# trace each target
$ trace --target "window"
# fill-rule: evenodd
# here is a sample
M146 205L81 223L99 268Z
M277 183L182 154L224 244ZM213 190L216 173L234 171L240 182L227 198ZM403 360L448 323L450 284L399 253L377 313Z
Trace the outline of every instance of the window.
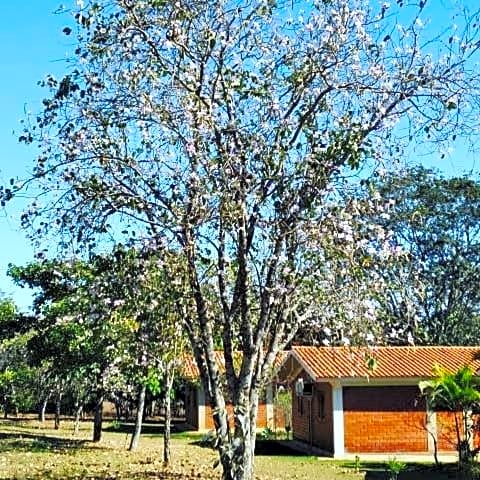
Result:
M313 393L313 383L304 383L303 390L303 396L311 396Z

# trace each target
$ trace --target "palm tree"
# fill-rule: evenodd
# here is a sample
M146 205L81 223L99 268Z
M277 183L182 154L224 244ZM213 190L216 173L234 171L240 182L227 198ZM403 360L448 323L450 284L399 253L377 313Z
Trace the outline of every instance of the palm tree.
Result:
M464 463L471 459L478 451L470 449L470 441L473 436L474 430L474 425L472 417L472 412L476 407L480 406L480 378L476 376L471 367L466 366L453 373L439 366L435 366L434 371L435 378L431 380L419 382L419 387L423 395L426 395L431 406L435 408L443 408L454 413L456 434L457 438L457 447L459 455L459 463ZM458 418L459 413L461 413L461 422Z

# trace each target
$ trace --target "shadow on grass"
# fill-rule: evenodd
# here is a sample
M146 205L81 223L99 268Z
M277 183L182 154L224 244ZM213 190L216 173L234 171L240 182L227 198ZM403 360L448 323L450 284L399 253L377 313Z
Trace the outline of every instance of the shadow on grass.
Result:
M440 466L410 463L404 471L398 474L398 480L466 480L464 474L458 471L455 466L449 465ZM391 477L388 471L386 462L378 462L376 463L371 462L361 466L361 471L365 473L364 480L389 480ZM354 469L353 461L351 464L345 464L345 467Z
M278 456L301 457L309 457L313 456L309 453L300 451L297 449L291 448L287 443L289 442L284 442L273 440L262 440L260 439L256 441L255 448L255 456Z
M114 423L108 426L103 428L103 431L108 432L130 434L134 431L134 423L126 422L122 422L120 423ZM142 426L142 435L163 435L163 425L159 424L144 423Z
M134 476L122 477L120 478L134 478L137 480L183 480L200 478L196 476L187 476L183 473L152 471L147 471L145 472L135 472ZM63 480L79 480L79 478L88 478L88 480L111 480L118 477L113 476L109 473L101 474L90 474L86 477L82 477L77 474L73 473L71 474L63 474L61 478ZM40 473L38 474L28 474L22 477L23 480L45 480L45 473ZM54 478L49 476L48 478Z
M149 435L154 436L159 435L163 435L164 431L164 422L162 421L149 420L142 423L142 435ZM134 422L118 422L112 421L109 426L103 427L103 431L117 433L131 434L134 429ZM173 423L171 427L171 434L173 435L185 432L187 436L191 433L198 436L198 432L187 432L184 426L184 422L180 422L178 423Z
M69 450L74 450L82 447L88 442L84 440L68 439L43 435L39 434L39 435L28 433L6 433L2 432L0 435L0 453L11 451L40 452L54 451L58 453L68 453Z
M313 456L311 454L289 447L285 442L274 440L262 440L257 439L255 445L255 456L277 456L300 457L308 458ZM193 438L190 444L204 448L208 448L212 449L212 443L214 436L209 439Z

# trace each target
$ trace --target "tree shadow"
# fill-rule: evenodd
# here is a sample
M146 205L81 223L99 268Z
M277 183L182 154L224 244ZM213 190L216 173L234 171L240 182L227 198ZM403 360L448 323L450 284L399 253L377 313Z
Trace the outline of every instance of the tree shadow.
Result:
M288 441L268 440L264 440L260 439L255 442L255 456L275 456L306 457L310 457L313 455L310 453L301 451L297 449L293 448L288 445Z
M113 422L108 426L101 429L106 432L120 433L129 434L133 433L135 425L134 422ZM164 423L160 421L150 421L142 423L141 435L163 435L164 431ZM171 434L175 433L181 430L177 430L177 427L174 423L171 428Z
M255 445L255 456L278 456L301 457L310 457L313 455L307 452L301 451L292 447L288 446L287 441L257 439ZM204 439L197 439L193 440L188 444L204 448L213 449L214 437L207 434Z
M438 467L434 465L417 464L413 463L407 466L406 470L398 474L398 480L466 480L462 473L452 466L443 466ZM369 463L366 465L362 465L360 470L365 473L364 480L386 480L391 479L386 462ZM345 465L349 468L354 468L353 462Z
M83 447L86 443L90 443L86 440L74 439L67 439L59 437L49 436L38 434L39 435L28 433L6 433L2 432L0 435L0 453L4 453L10 451L22 451L35 453L36 452L41 453L49 451L54 451L57 453L67 453L71 450L74 450Z
M191 477L182 473L168 471L164 472L160 471L145 471L143 472L135 472L134 476L124 478L134 478L140 480L185 480L189 478L201 479L206 477L201 477L195 476ZM109 473L105 473L103 474L89 474L87 478L90 480L112 480L113 476ZM44 480L45 478L44 473L41 472L37 474L28 474L22 478L25 480ZM61 478L64 480L79 480L79 475L74 473L70 474L63 474Z

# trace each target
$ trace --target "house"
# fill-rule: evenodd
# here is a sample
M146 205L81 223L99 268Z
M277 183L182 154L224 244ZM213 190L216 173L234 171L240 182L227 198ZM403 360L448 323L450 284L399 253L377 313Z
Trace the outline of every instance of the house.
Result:
M199 371L193 356L187 355L183 361L182 376L185 381L185 412L186 422L192 429L202 431L214 429L212 410L201 383ZM257 429L268 428L272 429L284 426L284 421L280 411L278 412L274 404L274 383L268 385L262 393L259 403L257 417ZM216 361L220 371L225 372L223 351L215 351ZM227 404L227 410L232 414L232 406ZM234 427L232 421L230 426ZM280 355L281 359L285 358Z
M292 399L292 426L293 438L339 458L348 453L421 453L434 452L435 440L439 451L455 451L457 442L454 424L454 412L433 411L421 395L418 386L419 381L431 378L434 365L439 365L453 372L466 365L470 365L476 372L480 365L480 347L410 347L378 347L366 355L367 350L342 347L294 347L287 357L279 372L279 378L293 386ZM478 434L475 439L475 446L480 443Z

